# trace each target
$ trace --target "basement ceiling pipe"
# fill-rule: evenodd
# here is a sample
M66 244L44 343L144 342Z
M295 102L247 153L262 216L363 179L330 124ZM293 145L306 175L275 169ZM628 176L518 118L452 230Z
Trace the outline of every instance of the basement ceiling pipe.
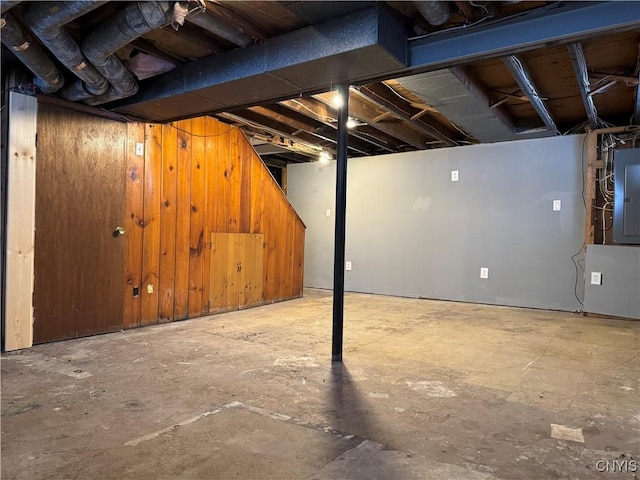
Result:
M22 2L21 1L5 0L1 2L0 9L0 13L4 14L4 13L8 11L12 8Z
M249 44L253 41L240 30L211 15L206 12L192 14L186 17L187 21L205 30L238 46L242 47Z
M444 24L450 17L450 5L448 1L428 0L424 0L420 1L414 1L415 7L430 25L437 26Z
M82 53L79 46L63 26L64 25L106 3L106 0L98 1L74 1L34 2L29 4L24 14L25 20L33 32L61 63L83 81L81 91L71 94L69 86L60 92L64 98L74 101L105 93L109 87L109 83L88 61Z
M0 22L1 42L8 47L23 64L36 75L34 82L37 87L42 91L46 93L52 93L58 91L64 84L64 77L51 59L37 43L33 42L29 35L18 21L15 16L10 13L5 13Z
M86 104L95 105L105 103L109 101L134 95L138 89L137 81L133 75L117 57L114 53L135 39L146 33L169 23L172 18L172 7L174 2L162 1L139 1L128 5L86 37L82 44L82 51L88 59L96 68L110 83L112 87L106 94L85 100Z

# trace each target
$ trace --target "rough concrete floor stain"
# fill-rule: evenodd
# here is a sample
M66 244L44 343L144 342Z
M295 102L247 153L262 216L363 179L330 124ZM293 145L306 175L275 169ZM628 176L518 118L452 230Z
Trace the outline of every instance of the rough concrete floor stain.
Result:
M2 356L2 479L391 479L486 480L505 479L638 479L640 472L631 471L640 459L640 322L587 318L567 313L356 294L346 295L344 366L331 366L331 292L307 289L304 299L228 314L40 346Z

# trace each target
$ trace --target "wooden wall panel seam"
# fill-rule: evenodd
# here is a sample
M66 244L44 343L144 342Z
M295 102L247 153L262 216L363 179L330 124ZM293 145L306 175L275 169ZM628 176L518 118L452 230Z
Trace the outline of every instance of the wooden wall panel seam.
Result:
M141 325L148 325L158 323L159 303L159 273L160 251L160 205L161 181L162 149L162 134L160 125L145 124L145 143L144 154L145 158L144 191L143 247L141 289L140 293L141 299Z
M191 157L193 152L192 143L192 119L175 122L178 130L177 139L177 180L178 184L177 195L176 249L176 271L174 299L175 303L174 320L188 319L189 274L190 263L189 259L190 253L189 246L190 242L191 206Z
M203 215L205 200L205 165L206 161L205 148L206 122L204 117L192 119L192 142L190 196L190 231L189 254L189 276L188 317L200 317L203 312L202 306L203 276L204 272L203 259L203 251L205 247L205 220Z
M124 299L123 328L130 328L140 326L141 318L141 288L143 241L144 209L144 154L140 155L138 144L144 145L144 124L130 122L127 126L127 141L126 146L127 168L125 233L125 276ZM137 288L137 295L134 293Z
M161 199L160 246L159 277L159 306L158 321L162 323L174 320L176 251L177 193L177 130L170 124L162 125L162 171L160 175L162 188Z

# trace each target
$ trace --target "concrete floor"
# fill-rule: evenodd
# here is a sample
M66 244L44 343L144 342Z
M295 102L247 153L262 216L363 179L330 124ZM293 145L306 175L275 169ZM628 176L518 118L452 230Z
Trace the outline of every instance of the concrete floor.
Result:
M2 356L2 479L401 479L638 479L640 458L640 322L586 318L575 314L357 294L346 295L344 367L330 367L331 292L307 289L303 299L240 312L40 346Z

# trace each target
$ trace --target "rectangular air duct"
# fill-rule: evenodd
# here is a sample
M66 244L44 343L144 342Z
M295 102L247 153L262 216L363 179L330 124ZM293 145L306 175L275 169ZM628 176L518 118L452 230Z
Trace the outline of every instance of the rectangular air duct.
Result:
M254 45L194 61L163 75L141 83L139 94L107 107L112 110L152 121L164 121L291 98L302 94L323 91L343 82L356 83L406 67L406 33L400 20L383 6L376 6L317 25L307 27L272 39L260 45Z

